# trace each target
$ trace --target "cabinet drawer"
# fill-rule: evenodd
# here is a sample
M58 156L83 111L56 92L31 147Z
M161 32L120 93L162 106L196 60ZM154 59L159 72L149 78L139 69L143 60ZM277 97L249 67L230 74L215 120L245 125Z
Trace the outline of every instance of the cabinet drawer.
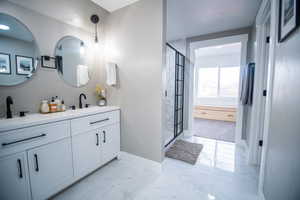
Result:
M70 126L69 121L60 122L43 125L36 126L22 129L15 130L3 133L0 136L0 156L1 156L22 151L55 141L68 137L70 137Z
M112 111L114 112L110 112L93 115L81 118L71 120L71 125L72 135L76 135L80 133L90 131L105 126L119 122L120 114L120 112L118 111Z

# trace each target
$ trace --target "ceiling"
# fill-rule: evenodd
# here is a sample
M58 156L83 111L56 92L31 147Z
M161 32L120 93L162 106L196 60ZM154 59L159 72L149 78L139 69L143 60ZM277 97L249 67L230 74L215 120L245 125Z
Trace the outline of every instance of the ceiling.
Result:
M94 26L90 21L90 16L93 14L98 14L100 18L100 25L104 19L109 13L105 10L91 1L89 0L7 0L13 3L26 8L42 14L43 15L50 17L63 22L83 29L90 32L93 32Z
M241 50L241 43L230 43L232 44L228 44L216 46L212 46L201 48L195 50L196 57L201 57L214 56L227 55L240 54Z
M20 40L28 42L32 42L34 40L33 37L32 33L27 29L27 27L14 18L4 14L0 14L0 24L2 24L10 27L10 29L8 30L1 30L0 28L0 36L4 36Z
M90 0L92 1L100 6L110 12L112 12L118 9L122 8L138 1L140 0Z
M167 0L167 40L169 41L187 38L188 37L202 35L246 27L253 25L257 13L262 0Z

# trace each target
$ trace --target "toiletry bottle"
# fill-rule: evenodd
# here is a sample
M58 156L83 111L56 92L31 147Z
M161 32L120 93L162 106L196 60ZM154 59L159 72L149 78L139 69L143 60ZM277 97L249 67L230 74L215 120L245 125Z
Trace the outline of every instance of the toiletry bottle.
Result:
M55 101L54 101L57 107L57 112L60 112L61 110L61 101L58 97L57 95L55 98Z
M50 103L49 104L49 108L51 113L57 112L57 104L56 104L53 96L52 99Z
M64 103L64 100L62 100L61 103L61 110L62 112L66 111L66 107Z
M40 108L40 112L44 114L49 113L50 110L49 109L48 101L47 100L43 100L41 103Z

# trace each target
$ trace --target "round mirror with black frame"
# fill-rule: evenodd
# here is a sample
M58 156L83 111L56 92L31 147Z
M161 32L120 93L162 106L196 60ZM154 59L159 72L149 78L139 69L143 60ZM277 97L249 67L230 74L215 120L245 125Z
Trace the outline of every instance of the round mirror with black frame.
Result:
M66 36L59 40L55 48L55 54L56 64L57 70L61 78L68 84L74 87L80 87L84 86L89 83L90 77L90 70L87 61L86 44L81 40L73 36Z
M36 41L31 31L20 21L14 17L0 12L0 86L12 86L17 85L23 83L31 78L36 73L38 66L38 59L40 56L39 49Z

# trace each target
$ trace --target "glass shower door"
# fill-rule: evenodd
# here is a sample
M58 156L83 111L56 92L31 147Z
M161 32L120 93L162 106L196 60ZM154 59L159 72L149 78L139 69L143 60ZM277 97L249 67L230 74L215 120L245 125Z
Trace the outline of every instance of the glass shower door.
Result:
M185 57L181 54L178 52L176 52L175 74L175 110L174 128L175 132L174 133L175 137L179 136L183 131L183 114L184 94L184 73L185 61Z
M166 147L183 132L183 115L184 93L184 75L185 57L173 47L169 45L167 45L166 76L166 91L165 98L166 128L166 132L164 133L165 143L165 147Z

